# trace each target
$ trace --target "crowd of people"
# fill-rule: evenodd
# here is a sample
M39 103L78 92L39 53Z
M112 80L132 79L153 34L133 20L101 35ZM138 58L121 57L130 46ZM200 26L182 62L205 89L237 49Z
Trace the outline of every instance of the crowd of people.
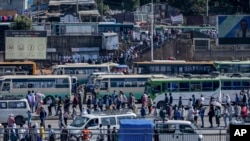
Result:
M141 102L140 112L138 109L135 98L132 92L130 93L128 97L124 94L122 90L117 91L115 89L112 94L108 96L100 97L94 94L87 97L86 106L83 103L81 93L75 94L72 102L68 96L63 98L59 96L55 96L54 101L50 98L44 103L41 95L33 91L28 91L27 100L32 110L27 111L28 119L21 124L19 129L16 125L14 115L10 114L7 120L7 125L4 126L4 141L10 140L13 141L21 140L28 141L33 141L33 138L37 138L41 141L45 139L45 138L51 141L55 140L54 136L55 132L51 127L51 125L47 125L49 132L46 136L44 132L46 120L48 116L54 116L58 117L58 127L61 133L60 137L62 141L66 138L70 138L68 135L68 130L65 128L68 124L68 119L75 119L77 115L81 115L90 114L95 112L106 111L110 112L117 111L124 109L128 109L137 114L140 113L141 118L147 118L148 114L157 118L159 117L163 120L169 119L176 120L188 120L204 129L205 126L203 117L208 116L208 120L211 128L214 127L214 118L217 127L227 127L232 120L239 120L246 119L248 115L248 111L250 100L248 92L242 91L238 94L235 95L235 99L233 102L227 94L223 94L221 102L217 98L211 97L209 107L204 106L205 100L204 96L202 95L197 99L194 94L190 98L187 105L183 105L182 98L181 96L179 97L178 104L174 104L173 98L171 93L165 95L165 105L159 109L153 106L153 101L151 97L145 94L141 97L140 104ZM82 137L85 141L91 137L91 131L86 127L82 132ZM38 114L40 119L40 127L38 123L33 123L32 118L32 113ZM116 136L112 138L113 134L110 134L110 140L108 141L116 141ZM112 129L114 130L109 132L117 133L116 129ZM43 104L46 104L48 109L46 110ZM223 118L224 124L221 124L221 118ZM100 130L101 136L104 132ZM102 129L102 125L100 125L100 129ZM52 113L53 110L56 113Z

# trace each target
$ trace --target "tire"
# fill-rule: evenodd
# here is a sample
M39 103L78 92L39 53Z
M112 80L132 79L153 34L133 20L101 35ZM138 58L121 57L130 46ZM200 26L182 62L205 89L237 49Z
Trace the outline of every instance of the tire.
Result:
M164 101L159 101L156 106L159 110L162 106L164 109L165 104Z
M17 116L16 115L15 120L16 125L20 125L23 124L24 120L24 117L22 116Z

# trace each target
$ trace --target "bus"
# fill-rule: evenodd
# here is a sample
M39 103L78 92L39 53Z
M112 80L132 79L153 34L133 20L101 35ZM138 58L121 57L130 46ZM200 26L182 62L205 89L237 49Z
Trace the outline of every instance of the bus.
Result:
M36 63L31 61L27 61L21 62L15 61L17 62L0 62L0 75L35 75L36 73Z
M96 78L96 83L95 81L94 88L95 88L97 93L98 93L98 96L103 97L109 95L110 95L115 91L113 90L120 91L121 91L128 97L130 92L134 94L135 98L139 103L143 94L144 94L145 84L148 80L150 78L163 78L167 76L161 75L136 75L130 74L132 75L102 75Z
M221 73L228 73L226 74L235 73L241 73L248 74L249 76L250 72L250 61L241 61L235 60L233 61L215 61L214 64L218 72L219 71Z
M140 40L140 26L138 25L136 25L132 23L123 23L107 22L99 22L98 25L98 33L110 32L114 32L119 34L120 36L125 35L125 38L132 38L134 40ZM129 36L126 36L127 35Z
M205 100L205 105L209 105L209 101L212 96L215 98L219 98L219 101L221 98L220 79L216 77L212 77L208 76L210 77L204 77L200 78L196 77L188 78L184 77L160 78L152 78L150 79L145 87L145 93L149 95L153 98L154 105L158 108L165 106L165 94L167 94L171 93L173 97L173 103L172 105L178 104L178 100L180 96L182 97L182 101L183 105L187 105L189 100L192 96L193 94L196 98L200 98L201 94L204 96Z
M67 75L74 76L78 78L78 83L81 84L85 84L87 80L88 76L94 72L110 72L110 65L108 63L102 64L97 64L79 63L66 63L68 64L60 65L56 65L52 66L52 74L57 75Z
M54 101L54 96L60 96L63 98L66 96L71 96L71 88L72 84L71 81L71 77L67 75L59 75L61 76L53 75L15 75L9 76L5 75L7 76L1 76L0 79L0 98L3 99L15 99L26 98L26 96L28 91L32 91L41 93L45 95L44 99L45 103L49 97L53 99Z
M237 93L238 95L238 97L241 91L245 91L245 93L248 89L249 91L250 85L250 77L242 76L235 76L226 75L222 76L219 76L219 78L221 82L221 92L223 96L224 96L228 95L233 103L234 101L235 103L235 97Z
M190 62L182 60L157 60L150 62L151 61L139 62L134 62L133 67L133 69L134 73L141 74L156 74L175 75L180 75L185 73L194 74L209 74L212 72L216 71L216 69L213 62L211 61L200 61Z

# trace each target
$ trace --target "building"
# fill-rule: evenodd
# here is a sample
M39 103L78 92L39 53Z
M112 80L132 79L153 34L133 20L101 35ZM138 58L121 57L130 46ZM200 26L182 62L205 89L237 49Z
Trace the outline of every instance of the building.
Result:
M28 8L28 0L0 0L0 9L3 10L24 10Z

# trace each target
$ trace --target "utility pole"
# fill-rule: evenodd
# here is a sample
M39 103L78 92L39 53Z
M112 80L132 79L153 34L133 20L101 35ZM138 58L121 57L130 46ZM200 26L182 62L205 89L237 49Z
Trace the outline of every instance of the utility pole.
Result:
M154 18L154 7L153 0L151 0L151 61L154 61L154 52L153 48L154 50L153 43L153 36L154 28L153 30L154 26L153 28Z
M81 15L79 13L79 0L77 0L76 3L76 8L77 14L79 21L80 23L81 21Z
M208 0L206 0L206 17L208 17L208 12L209 8L208 4Z

